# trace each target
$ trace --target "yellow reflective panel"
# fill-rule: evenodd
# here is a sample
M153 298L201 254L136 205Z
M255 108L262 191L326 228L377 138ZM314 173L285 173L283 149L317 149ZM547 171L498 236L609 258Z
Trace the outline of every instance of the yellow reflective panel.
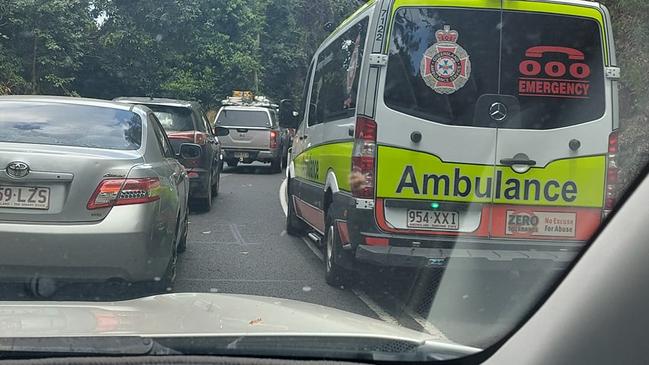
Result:
M516 173L510 167L446 162L431 154L385 146L380 146L378 151L377 196L381 198L396 198L481 203L498 203L520 205L587 207L602 207L603 203L606 158L602 155L560 160L554 161L545 167L535 167L524 173Z
M351 162L353 142L342 142L322 145L310 149L297 156L294 160L296 177L324 185L328 171L331 170L336 174L338 186L341 190L348 191L350 190L348 178L351 168Z

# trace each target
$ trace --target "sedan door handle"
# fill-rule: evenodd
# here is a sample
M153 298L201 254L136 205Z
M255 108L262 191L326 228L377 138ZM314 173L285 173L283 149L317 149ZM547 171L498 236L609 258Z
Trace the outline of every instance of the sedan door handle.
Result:
M506 158L505 159L501 159L500 162L501 164L507 166L520 165L535 166L537 162L533 160L527 159Z

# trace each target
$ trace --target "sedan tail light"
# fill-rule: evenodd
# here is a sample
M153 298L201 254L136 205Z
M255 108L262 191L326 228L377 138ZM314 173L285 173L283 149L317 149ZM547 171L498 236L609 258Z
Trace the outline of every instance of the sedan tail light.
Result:
M185 132L171 132L167 134L170 139L180 140L195 143L201 145L205 145L207 141L207 134L202 132L194 131L189 131Z
M160 180L157 178L131 178L127 179L106 179L101 182L91 197L87 204L87 209L91 210L115 206L149 203L160 199Z

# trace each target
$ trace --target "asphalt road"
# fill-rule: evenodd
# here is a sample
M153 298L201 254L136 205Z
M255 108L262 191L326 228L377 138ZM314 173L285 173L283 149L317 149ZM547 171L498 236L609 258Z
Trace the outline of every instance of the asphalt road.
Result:
M193 213L190 218L190 232L188 238L188 250L179 257L178 272L174 292L208 292L250 294L290 299L319 304L370 316L376 316L352 291L333 288L327 285L323 278L324 266L320 260L308 247L302 239L288 236L284 230L285 218L279 199L279 188L285 174L271 174L268 165L244 165L234 169L226 168L221 179L220 194L215 198L213 210L208 213Z

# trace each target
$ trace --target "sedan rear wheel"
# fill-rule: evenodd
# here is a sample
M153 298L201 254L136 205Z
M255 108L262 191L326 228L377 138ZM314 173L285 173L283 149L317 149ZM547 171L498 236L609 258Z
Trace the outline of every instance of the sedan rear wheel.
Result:
M177 267L178 253L175 248L172 252L171 258L166 270L162 277L156 277L154 280L154 291L158 293L165 293L171 291L176 278L177 272Z
M216 181L215 182L212 186L212 195L214 196L218 196L219 191L220 187L220 180L222 168L220 165L219 167L217 167Z
M211 210L212 206L213 195L212 194L212 178L210 175L209 178L206 189L205 194L206 195L204 198L200 198L199 202L200 202L201 209L205 212L209 212Z
M183 227L182 225L183 232L179 242L177 248L178 253L182 253L186 251L187 247L187 237L189 228L188 224L188 216L186 213L184 221L183 222Z

